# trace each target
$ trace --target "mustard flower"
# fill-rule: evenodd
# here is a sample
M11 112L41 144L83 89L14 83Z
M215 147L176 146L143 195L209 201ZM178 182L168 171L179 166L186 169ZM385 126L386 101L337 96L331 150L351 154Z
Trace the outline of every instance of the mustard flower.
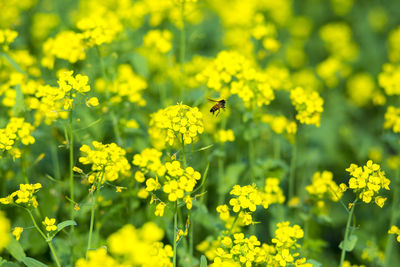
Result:
M161 138L161 140L165 140L161 147L164 147L166 142L171 146L177 143L189 144L194 143L198 135L203 133L204 129L203 122L203 116L197 107L192 108L179 102L179 104L160 110L155 113L151 114L151 117L149 133L152 139L156 139Z
M143 37L143 41L144 47L150 48L151 49L159 53L164 53L162 54L169 52L172 48L172 34L170 31L166 30L152 30L148 32L147 32L145 36Z
M113 181L117 179L121 176L128 176L130 173L130 166L127 159L125 157L126 151L118 146L114 143L108 144L103 144L94 140L92 143L94 149L92 149L87 145L83 145L79 150L86 155L79 158L79 162L85 165L91 164L92 173L90 174L88 179L90 183L94 183L95 179L104 183L106 181Z
M122 267L122 265L118 264L118 262L108 255L107 256L107 251L105 247L100 247L99 249L93 250L88 251L87 259L83 258L78 259L75 264L75 267L93 267L97 266L112 267Z
M7 246L10 240L9 231L10 233L11 226L9 220L7 219L2 211L0 211L0 252ZM2 203L1 200L0 203Z
M400 108L397 108L393 106L388 106L387 110L384 116L385 117L385 121L383 127L386 129L390 129L395 133L400 133Z
M17 241L19 240L24 229L23 227L15 227L13 231L12 232L12 233L15 237Z
M160 203L156 206L156 208L155 215L158 216L162 217L164 214L165 209L166 205L166 204L162 202Z
M361 107L366 105L371 102L376 94L376 87L375 82L373 78L370 74L366 73L358 73L348 79L347 84L347 92L352 102Z
M383 88L385 92L388 96L395 95L399 95L400 93L400 86L399 82L400 78L400 66L393 64L387 63L382 66L382 71L378 76L378 81L379 85Z
M117 67L117 73L115 79L111 82L107 82L102 78L97 79L95 85L95 89L99 92L105 93L108 92L111 94L110 101L114 104L118 104L125 100L143 107L146 103L142 96L143 90L147 89L148 87L146 80L134 72L132 68L129 64L122 64Z
M199 82L204 83L211 89L220 92L222 98L226 98L233 94L237 94L243 101L247 108L251 108L260 107L264 105L269 105L271 101L275 98L273 89L272 88L267 75L257 70L253 67L251 62L242 55L236 52L223 51L218 54L216 59L208 67L198 74L196 78Z
M69 61L70 63L74 63L80 60L84 60L86 58L84 38L83 34L72 32L74 31L62 31L53 38L47 39L43 46L43 53L45 56L41 62L43 66L53 70L55 58L63 59Z
M319 127L320 125L320 115L323 110L323 100L316 91L307 92L302 87L296 87L295 89L291 90L290 95L291 100L293 105L296 109L297 112L296 117L301 123L308 124L313 124Z
M280 204L284 203L285 199L285 197L283 193L283 191L279 186L279 178L270 177L265 179L265 183L264 190L260 191L262 192L261 198L262 196L262 204L265 209L270 205L276 203L280 203Z
M98 13L93 13L81 19L77 23L77 28L82 31L83 38L87 44L88 47L92 47L96 45L100 45L106 43L111 43L123 29L122 25L118 18L114 13L110 12L96 12Z
M124 264L132 266L146 266L144 267L159 266L167 267L172 266L171 258L173 254L171 245L165 245L160 242L164 236L164 231L152 222L147 222L140 228L136 228L132 225L126 225L108 237L107 241L110 251L112 254L124 259Z
M166 171L166 167L162 164L161 160L162 152L159 151L153 148L145 148L140 154L136 154L134 155L132 163L140 168L142 170L139 175L135 173L135 178L137 180L140 182L144 182L144 173L142 172L150 172L154 173L159 176L163 176L164 175ZM139 181L136 175L138 175L139 179Z
M56 221L55 217L50 219L46 216L44 221L42 222L45 227L46 227L46 231L50 232L53 231L57 230L57 226L55 225L54 225Z
M391 181L385 177L385 172L381 170L379 165L372 162L372 160L368 160L365 166L361 167L355 164L351 164L346 170L351 176L348 183L348 187L356 194L359 199L366 203L370 203L373 197L375 202L379 207L383 206L386 199L378 195L381 189L390 190L389 185Z
M312 184L307 186L306 187L307 192L312 196L314 196L318 199L324 199L322 198L327 197L330 199L335 202L339 201L342 196L343 192L342 191L336 183L334 182L333 177L333 173L328 171L324 171L322 172L318 172L314 173L312 180Z
M233 131L230 129L226 130L220 130L215 134L215 138L217 142L223 143L228 142L233 142L235 139Z
M388 231L389 234L393 234L397 235L397 239L396 237L397 242L399 242L400 244L400 230L397 226L393 225L392 225L390 229Z
M330 89L336 87L339 83L340 78L345 78L351 73L351 69L349 65L348 64L333 56L331 56L317 65L316 71L318 75Z
M5 51L7 51L9 50L9 46L15 39L18 35L19 34L15 31L8 29L0 29L0 48Z
M36 209L38 207L38 203L35 196L33 195L43 186L39 183L35 183L37 184L20 184L20 189L3 198L0 198L0 203L6 205L8 205L14 203L18 204L22 204L28 207L32 206Z
M21 142L24 145L29 145L35 143L35 138L31 134L35 128L31 124L27 122L22 118L12 117L9 122L4 129L0 129L0 152L8 151L14 158L18 158L22 155L17 145L17 142Z

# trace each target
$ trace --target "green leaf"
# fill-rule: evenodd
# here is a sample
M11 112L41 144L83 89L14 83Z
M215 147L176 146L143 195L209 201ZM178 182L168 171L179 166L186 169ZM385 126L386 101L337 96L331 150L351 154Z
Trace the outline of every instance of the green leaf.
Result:
M200 267L207 267L207 260L205 256L203 254L200 259Z
M4 261L0 263L0 267L19 267L21 266L16 263L7 261Z
M45 267L49 266L33 258L28 257L24 257L26 258L22 258L24 259L22 260L25 265L29 267Z
M78 224L73 220L67 220L62 222L57 225L57 229L55 233L53 234L55 235L59 232L66 227L71 226L75 226Z
M359 238L355 235L351 235L348 239L346 243L346 247L345 250L349 252L353 250L355 246L358 239ZM343 250L343 241L339 244L339 248Z
M313 267L322 267L322 264L321 263L317 261L312 259L308 259L307 262L307 263L311 263Z
M10 241L7 247L6 248L13 257L14 258L18 261L21 262L26 255L23 248L22 247L18 241L10 234Z

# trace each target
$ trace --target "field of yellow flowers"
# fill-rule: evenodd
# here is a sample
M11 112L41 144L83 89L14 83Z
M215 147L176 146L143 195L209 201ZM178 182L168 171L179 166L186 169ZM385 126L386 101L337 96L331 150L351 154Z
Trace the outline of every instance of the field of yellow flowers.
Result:
M193 267L279 266L318 267L400 266L400 1L309 0L29 0L0 0L0 267L28 266L105 267Z

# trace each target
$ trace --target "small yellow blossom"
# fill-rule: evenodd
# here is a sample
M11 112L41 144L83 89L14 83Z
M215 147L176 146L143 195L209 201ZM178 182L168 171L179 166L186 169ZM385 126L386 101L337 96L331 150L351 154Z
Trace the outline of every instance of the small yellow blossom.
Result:
M17 241L19 240L24 229L23 227L15 227L12 233L15 237Z
M57 230L57 226L55 225L54 225L56 221L55 217L50 219L46 216L45 220L42 222L45 227L46 227L46 231L48 231L48 232Z

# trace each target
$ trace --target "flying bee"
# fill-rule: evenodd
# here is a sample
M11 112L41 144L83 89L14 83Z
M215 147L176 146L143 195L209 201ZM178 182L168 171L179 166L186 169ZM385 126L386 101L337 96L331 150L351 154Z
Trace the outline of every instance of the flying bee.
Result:
M226 101L222 99L223 100L216 100L208 99L209 101L216 102L216 103L210 110L210 112L214 114L217 110L219 112L215 115L217 116L220 112L220 108L225 109L225 107Z

